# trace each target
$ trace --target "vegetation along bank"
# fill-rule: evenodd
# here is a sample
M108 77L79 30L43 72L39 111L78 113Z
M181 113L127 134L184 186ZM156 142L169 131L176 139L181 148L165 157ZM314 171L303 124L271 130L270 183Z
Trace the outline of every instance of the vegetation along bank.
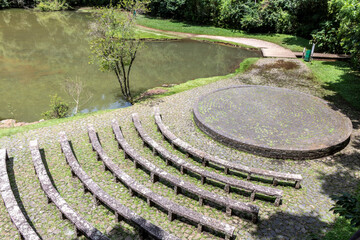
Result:
M288 34L296 36L295 39L289 38L288 41L301 40L296 37L300 37L311 40L311 43L317 44L317 50L333 53L350 53L353 57L353 64L359 68L360 50L360 2L356 0L291 0L287 1L279 0L262 0L258 1L240 0L147 0L142 2L146 2L148 10L147 14L152 17L158 17L175 20L198 25L209 25L229 29L237 33L242 32L254 34L255 33L263 33L271 35L275 33ZM110 4L115 4L127 2L122 0L97 0L93 1L87 0L23 0L0 0L0 8L13 7L34 7L41 11L62 10L74 8L81 6L106 6Z

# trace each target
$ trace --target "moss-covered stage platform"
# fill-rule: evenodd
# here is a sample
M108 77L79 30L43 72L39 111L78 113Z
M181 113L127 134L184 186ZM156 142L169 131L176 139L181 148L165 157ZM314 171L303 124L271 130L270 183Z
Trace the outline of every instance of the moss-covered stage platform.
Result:
M351 121L341 113L332 109L324 100L310 95L288 89L262 86L249 86L238 86L216 90L200 98L194 108L194 118L198 127L213 138L224 144L243 151L267 157L286 159L311 159L326 156L342 149L348 144L352 130Z

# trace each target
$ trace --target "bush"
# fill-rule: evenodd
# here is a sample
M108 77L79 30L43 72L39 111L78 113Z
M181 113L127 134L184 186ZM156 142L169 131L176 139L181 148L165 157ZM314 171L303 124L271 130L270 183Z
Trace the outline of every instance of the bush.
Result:
M240 23L242 19L246 13L246 4L244 4L244 1L240 0L224 0L220 6L219 13L219 25L223 27L238 29L242 29Z
M331 210L335 213L337 213L341 216L345 217L345 218L350 220L351 225L355 227L359 227L360 225L360 193L359 191L355 194L353 194L345 193L339 196L332 196L332 199L336 201L335 205L334 207L329 210Z
M210 24L216 24L216 20L218 15L218 11L219 5L221 1L219 0L186 0L186 6L184 14L184 20L189 21L197 23L209 25Z
M357 0L329 0L328 13L328 17L327 21L324 21L319 29L313 32L313 41L326 50L340 52L350 53L355 67L360 69L360 40L359 42L360 34L360 2Z
M297 19L295 14L293 10L295 6L292 1L276 0L272 1L264 0L259 10L264 27L262 29L263 32L291 33L295 33L297 24Z
M243 17L240 22L241 24L241 29L249 32L253 32L257 31L262 27L263 23L262 19L261 18L260 13L257 8L256 5L257 4L250 3L252 4L248 4L244 5L244 11L245 13Z
M62 98L57 96L57 94L55 94L55 95L51 97L50 110L46 112L42 113L42 116L47 119L63 118L67 117L69 109L69 105L68 104L64 102Z
M60 11L69 9L69 6L67 2L66 4L66 0L40 0L36 6L35 9L41 11Z
M329 6L330 10L329 11L335 15L335 21L339 22L338 35L340 39L340 43L346 52L351 54L354 65L360 70L360 40L359 42L360 34L360 2L357 0L329 0Z
M313 32L312 37L311 43L315 43L318 50L323 51L335 53L342 53L345 51L344 50L340 43L340 39L337 34L338 28L334 22L330 21L326 21L321 24L321 30L317 30Z
M346 193L341 194L343 195L334 195L330 197L335 201L334 207L329 210L341 216L337 216L335 221L330 231L327 232L325 236L320 239L329 240L346 239L350 239L357 230L360 225L360 184L354 194Z
M6 0L0 0L0 9L6 8L9 7L9 2Z
M316 238L314 239L329 240L349 239L350 239L357 230L357 228L353 227L348 220L343 217L340 216L335 219L335 221L332 225L330 230L325 234L325 236Z
M210 24L215 22L217 18L218 14L218 6L221 1L219 0L151 0L148 6L150 11L150 15L159 17L176 19L195 23Z
M277 20L275 26L275 31L278 33L294 33L296 30L296 18L287 11L280 9L279 13L278 11Z
M151 15L156 16L167 18L171 18L180 19L183 17L183 13L186 0L152 0L149 5L149 7Z

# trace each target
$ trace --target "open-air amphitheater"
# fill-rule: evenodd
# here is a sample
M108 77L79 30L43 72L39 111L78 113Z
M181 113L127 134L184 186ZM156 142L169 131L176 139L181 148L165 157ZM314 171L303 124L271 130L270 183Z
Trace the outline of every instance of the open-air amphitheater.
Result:
M355 162L359 160L358 153L351 144L352 123L347 117L329 107L326 102L306 94L280 88L239 85L235 79L218 82L158 100L149 101L126 108L12 136L0 139L0 191L4 204L0 206L1 238L6 239L156 239L310 239L326 230L335 218L329 210L334 204L329 195L353 188L352 177L359 177ZM235 91L221 95L221 91ZM259 108L263 114L258 115Z

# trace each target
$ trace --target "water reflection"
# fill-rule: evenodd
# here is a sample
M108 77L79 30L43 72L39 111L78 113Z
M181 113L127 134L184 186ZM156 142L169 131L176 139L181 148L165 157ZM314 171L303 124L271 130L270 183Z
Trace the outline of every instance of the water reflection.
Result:
M0 118L14 118L24 121L34 121L41 118L41 112L47 111L50 100L49 95L57 94L71 103L70 99L65 93L62 86L65 79L78 77L86 82L87 88L93 95L92 99L82 107L81 112L89 112L104 109L125 107L130 105L119 96L120 91L117 81L112 73L101 73L95 65L89 65L89 48L87 36L88 26L91 16L85 13L65 12L53 12L47 13L16 9L0 11L0 107ZM255 52L211 44L191 41L176 41L174 42L154 42L146 43L146 47L137 55L131 74L131 85L133 96L147 89L167 83L180 83L194 78L223 75L232 71L245 58L259 55Z

